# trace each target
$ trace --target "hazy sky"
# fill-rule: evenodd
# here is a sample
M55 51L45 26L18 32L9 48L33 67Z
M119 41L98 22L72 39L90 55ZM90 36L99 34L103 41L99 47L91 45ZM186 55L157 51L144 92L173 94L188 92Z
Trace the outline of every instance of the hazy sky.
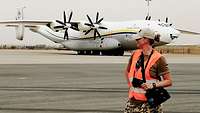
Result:
M105 21L120 21L133 20L144 19L147 13L147 3L143 0L1 0L0 9L0 20L11 20L15 18L17 12L17 8L25 6L27 7L24 10L25 15L25 19L50 20L58 19L62 19L63 10L69 12L73 9L74 14L72 19L76 21L81 20L86 20L86 14L88 14L94 18L98 10L102 18L103 16ZM173 23L178 28L183 29L200 32L200 14L199 12L200 0L152 0L151 4L150 13L152 15L152 19L155 20L159 19L164 20L166 16L169 17L169 21ZM0 37L1 39L0 44L49 44L53 45L55 44L42 36L38 34L34 33L27 29L25 30L25 34L24 41L18 41L15 37L15 28L10 28L0 27ZM191 43L196 44L200 44L200 36L184 35L178 39L176 43L181 44L179 43L189 44Z

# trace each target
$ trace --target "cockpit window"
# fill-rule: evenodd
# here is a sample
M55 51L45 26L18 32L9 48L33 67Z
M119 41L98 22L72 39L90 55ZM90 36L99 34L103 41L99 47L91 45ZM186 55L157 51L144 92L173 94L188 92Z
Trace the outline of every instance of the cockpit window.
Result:
M170 27L170 24L166 23L160 23L157 25L164 27Z

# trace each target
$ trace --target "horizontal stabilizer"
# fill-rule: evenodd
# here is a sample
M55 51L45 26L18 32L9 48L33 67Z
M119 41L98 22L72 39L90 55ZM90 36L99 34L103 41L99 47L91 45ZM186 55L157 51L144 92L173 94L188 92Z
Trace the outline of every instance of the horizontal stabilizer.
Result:
M191 31L184 30L178 29L177 30L184 34L199 35L200 35L200 33Z

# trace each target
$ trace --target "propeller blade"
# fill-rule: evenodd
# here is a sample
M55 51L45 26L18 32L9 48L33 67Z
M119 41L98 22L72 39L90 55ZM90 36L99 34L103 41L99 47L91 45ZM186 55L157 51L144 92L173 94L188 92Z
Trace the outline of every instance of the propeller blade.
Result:
M89 21L91 24L92 25L94 26L92 20L91 19L87 14L87 17Z
M66 24L59 20L57 20L55 21L63 25L67 25Z
M97 23L97 24L102 23L100 22L104 19L102 17Z
M108 29L108 28L101 26L98 28L103 29Z
M64 37L64 41L66 38L66 36L68 41L68 27L65 31Z
M101 38L101 36L99 32L98 31L97 29L96 31L97 33L100 38Z
M86 32L85 35L87 35L92 29L92 28Z
M64 26L55 26L54 29L64 28Z
M149 16L148 20L151 20L151 16Z
M68 20L68 23L70 23L72 16L73 12L71 12Z
M99 12L97 12L96 19L96 24L98 22L99 14Z
M148 19L149 16L146 16L145 19L145 20L149 20Z
M85 23L85 25L89 26L92 27L90 26L94 27L94 25L93 24Z
M166 17L166 23L168 23L168 17Z
M94 41L96 39L96 35L97 31L98 30L94 29Z
M65 10L63 15L64 19L64 23L66 23L66 17Z

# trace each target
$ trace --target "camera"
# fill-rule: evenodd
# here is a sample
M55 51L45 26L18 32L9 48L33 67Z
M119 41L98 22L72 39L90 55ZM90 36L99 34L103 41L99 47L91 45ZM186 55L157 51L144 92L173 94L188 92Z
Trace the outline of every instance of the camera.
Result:
M140 87L144 82L145 81L135 78L133 78L132 83L133 86L136 87Z

